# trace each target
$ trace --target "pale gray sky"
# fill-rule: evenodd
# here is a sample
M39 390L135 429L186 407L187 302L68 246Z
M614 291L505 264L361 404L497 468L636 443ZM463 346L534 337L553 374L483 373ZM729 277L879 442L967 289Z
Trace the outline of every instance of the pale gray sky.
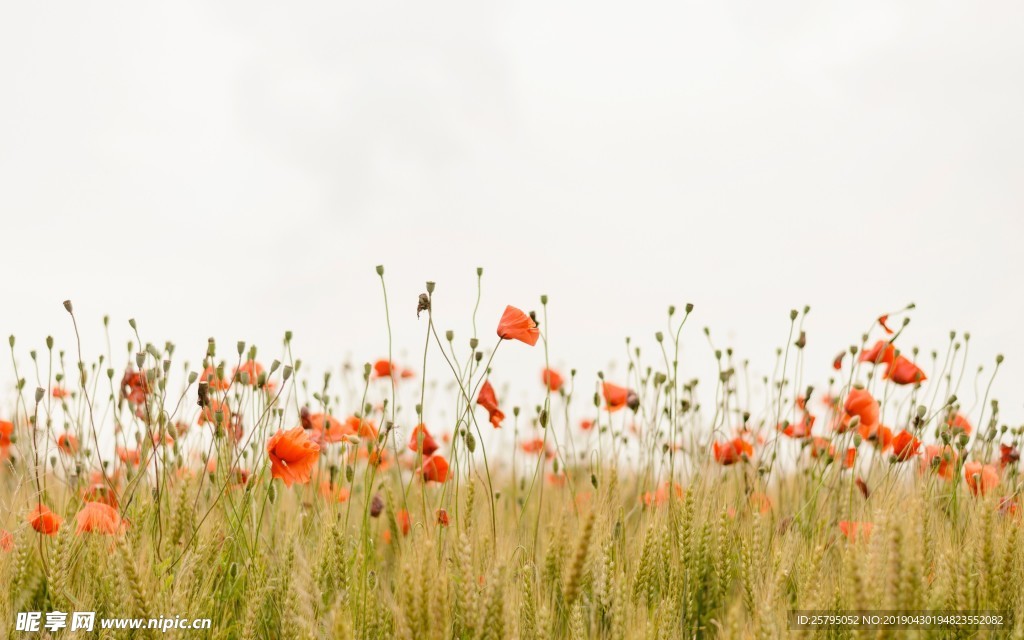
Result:
M771 370L774 348L785 341L789 309L810 303L808 376L826 378L833 353L856 339L874 316L912 300L919 304L903 347L944 348L949 329L972 331L971 360L989 367L998 351L1008 358L996 386L1008 418L1024 420L1024 304L1021 294L1024 175L1024 5L1012 2L820 2L787 0L647 3L302 3L236 2L6 3L0 11L0 110L1 332L17 334L25 351L51 334L70 348L70 324L59 302L71 297L82 320L87 355L102 349L100 317L111 313L117 344L127 339L126 318L134 316L148 341L174 340L182 354L198 360L210 334L229 346L241 338L274 349L285 329L295 330L298 353L314 365L378 358L386 344L375 264L387 264L398 344L418 354L421 329L412 312L425 279L437 280L438 323L467 338L477 265L486 268L480 327L489 340L504 304L535 308L539 293L551 295L552 359L587 375L621 357L626 334L652 349L667 304L696 303L687 359L700 372L711 360L698 329L709 324L719 345L732 344L761 371ZM542 354L512 347L498 356L496 377L526 376L532 393ZM0 379L11 380L7 358L0 360Z

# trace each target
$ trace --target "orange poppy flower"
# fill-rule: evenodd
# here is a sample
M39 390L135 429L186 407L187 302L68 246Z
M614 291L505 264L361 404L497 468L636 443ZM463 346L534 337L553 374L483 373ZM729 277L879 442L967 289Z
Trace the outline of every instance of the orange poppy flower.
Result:
M834 357L832 365L834 370L841 370L844 357L845 357L846 353L845 351L841 351Z
M309 482L312 469L316 466L320 452L320 447L310 439L302 427L296 427L286 431L278 430L269 440L267 446L268 455L271 461L271 469L272 477L281 479L287 487L295 483L304 484Z
M844 410L847 419L843 423L842 428L837 430L841 432L845 431L849 423L849 419L855 416L860 417L860 424L870 426L878 424L879 414L879 404L866 389L855 387L849 392L844 406Z
M542 372L542 382L551 392L556 393L561 389L564 383L564 379L559 373L554 370L546 367Z
M969 436L973 431L973 427L966 417L958 412L951 418L947 418L945 425L948 428L954 433L961 432Z
M812 458L818 458L823 455L827 454L831 457L834 453L834 448L828 439L821 437L813 437L811 441L810 450Z
M619 386L609 382L604 382L602 385L602 392L606 405L606 409L610 412L615 412L627 406L629 399L630 392L627 388Z
M761 493L752 493L749 498L749 502L750 506L761 514L765 514L771 511L774 505L772 499L767 494Z
M390 377L396 373L398 368L390 361L385 359L378 359L373 365L373 377L378 378Z
M76 534L92 532L110 535L116 535L122 528L122 521L116 509L106 504L99 502L86 502L76 516L77 523Z
M431 435L424 424L420 424L411 431L408 447L413 452L421 451L422 455L428 457L434 454L439 448L436 442Z
M411 521L409 513L404 508L396 512L396 519L400 530L403 535L408 535L411 528Z
M1000 482L1000 478L997 469L992 465L985 465L976 461L969 461L964 466L964 472L965 480L969 488L974 495L985 495L998 486Z
M0 530L0 551L9 552L14 549L14 537L8 530Z
M851 447L847 449L843 459L843 464L844 468L850 469L854 467L855 462L857 453L857 449L855 447Z
M550 485L555 486L563 486L566 482L566 476L562 473L554 473L548 472L546 475L546 480Z
M877 365L882 364L891 365L896 356L896 349L891 343L885 340L879 340L872 348L862 352L858 359L861 362L866 362Z
M938 476L948 481L953 479L958 455L955 449L948 445L931 444L925 446L924 452L920 464L922 473L934 470Z
M500 428L502 422L505 417L504 413L498 408L498 402L493 388L488 380L485 380L479 392L477 400L477 404L484 407L488 412L490 422L494 428Z
M378 432L374 423L368 420L362 419L356 415L352 415L345 419L345 432L349 435L357 435L362 438L375 439L378 437Z
M744 460L744 456L748 459L752 457L754 453L752 445L742 438L737 437L732 440L721 443L716 440L713 444L713 455L716 461L725 466L731 465Z
M264 371L264 367L254 360L248 360L240 366L234 369L233 373L233 377L240 380L240 374L244 373L248 375L248 384L251 386L257 386L259 377Z
M884 377L899 385L916 384L923 382L927 379L925 373L915 364L901 355L896 357L892 364L888 367Z
M589 419L584 419L580 421L580 430L588 431L592 429L594 425L594 421Z
M327 499L332 499L340 503L346 502L350 496L350 489L345 486L332 486L332 484L329 480L325 480L320 483L319 491L321 496Z
M816 418L808 413L805 412L800 422L784 425L780 424L777 428L785 435L792 438L805 438L810 436Z
M917 455L921 442L907 430L902 430L892 439L893 455L897 461L902 462L909 460Z
M865 541L869 539L874 525L870 522L848 521L839 521L838 526L842 533L852 542L856 542L858 537L862 537Z
M645 492L641 497L642 502L648 506L654 505L660 506L666 503L670 497L669 490L669 481L664 481L655 492ZM678 499L682 499L684 494L682 486L677 483L673 483L674 493Z
M91 484L82 491L82 498L84 502L101 502L117 509L118 503L116 494L103 482Z
M497 329L497 335L502 339L518 340L533 347L539 338L540 333L536 323L533 319L522 311L512 306L507 306L499 322Z
M538 437L521 443L520 446L523 451L528 454L539 454L545 450L545 443L543 438Z
M62 523L62 518L50 510L46 505L39 503L29 514L26 521L38 532L47 535L55 535L59 529Z
M123 463L135 466L139 465L141 461L140 453L137 448L128 449L119 445L116 449L117 456Z
M448 527L450 523L449 515L445 509L438 509L435 514L436 518L436 522L439 526Z
M424 460L419 471L422 477L425 482L432 482L445 483L448 477L449 467L447 460L443 456L437 455L433 455Z
M62 387L57 386L52 388L51 393L52 397L56 399L63 399L70 396L70 393Z
M229 406L227 402L211 398L208 406L204 407L200 413L197 422L200 426L208 423L227 431L232 421L232 414ZM217 424L217 413L221 411L221 419L219 424Z
M200 382L206 381L209 389L223 391L228 389L230 385L230 382L218 376L218 371L214 366L210 365L205 368L199 378Z
M63 453L69 455L74 455L79 449L79 441L75 435L67 433L59 435L56 440L57 448Z

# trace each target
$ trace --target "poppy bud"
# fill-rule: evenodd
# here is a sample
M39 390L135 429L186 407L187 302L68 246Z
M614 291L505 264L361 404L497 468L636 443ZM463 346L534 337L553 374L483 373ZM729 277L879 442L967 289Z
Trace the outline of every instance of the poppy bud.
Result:
M676 311L676 307L673 305L669 305L668 309L668 313L669 317L672 317Z
M542 428L547 428L548 416L547 410L541 410L538 417L538 420Z
M542 294L540 298L540 301L542 305L546 305L548 301L548 297L546 294Z
M448 342L452 342L454 337L454 332L451 330L447 330L445 335Z
M999 365L1004 361L1004 357L1003 354L997 354L996 358L995 359L996 364Z
M73 311L72 304L70 300L64 300L63 305L66 310L69 314L74 312Z
M483 268L481 267L477 267L476 272L478 276L482 276L483 270Z
M469 345L471 349L471 350L475 350L477 347L479 343L478 339L474 337L469 340Z
M382 265L377 265L376 268L376 272L378 276L383 276L384 274L384 266Z
M291 377L292 371L292 367L287 365L282 369L282 377L285 382Z
M290 330L286 330L284 336L284 340L287 344L288 343L292 340L293 334L294 333Z
M346 465L345 473L346 481L350 483L354 480L354 469L352 465Z
M35 394L35 402L38 404L42 399L45 395L45 391L42 387L37 387Z
M13 348L15 344L15 337L13 334L9 336L9 345L12 349Z
M46 344L48 349L52 349L53 348L54 340L52 336L47 336L46 340Z
M276 486L272 481L268 488L268 492L267 496L270 503L273 504L276 502L277 495L277 491Z
M790 317L791 321L796 319L799 315L797 310L793 309L790 313Z
M656 341L660 344L663 340L663 333L659 331L660 332L656 332L655 337Z
M475 438L471 432L467 431L465 436L467 447L470 453L474 453L476 444Z
M145 352L139 352L135 354L135 359L137 366L141 369L145 361L146 356Z
M208 338L207 356L211 358L215 355L216 348L215 345L215 339L212 337Z
M370 509L370 513L371 517L375 518L379 517L383 510L384 506L384 502L379 494L375 494L371 501Z

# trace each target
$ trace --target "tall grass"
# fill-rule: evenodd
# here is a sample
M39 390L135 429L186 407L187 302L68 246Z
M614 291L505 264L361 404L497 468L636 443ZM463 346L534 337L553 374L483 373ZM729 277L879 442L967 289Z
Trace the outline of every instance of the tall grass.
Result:
M172 630L167 637L255 638L771 638L807 634L788 628L791 610L999 610L1020 618L1024 598L1016 451L1021 432L999 424L998 404L985 395L976 416L968 416L957 396L966 358L953 336L945 360L936 353L927 379L904 384L882 377L882 361L860 361L868 336L850 350L824 395L803 386L804 312L792 314L792 334L758 407L751 406L746 371L731 351L710 346L719 370L713 405L704 406L679 354L680 333L693 308L668 314L670 332L656 334L661 362L647 366L632 346L621 409L612 389L568 375L560 389L542 388L537 407L504 407L503 430L517 441L490 439L495 430L477 399L490 372L526 345L473 335L468 352L435 328L432 283L418 302L426 337L419 378L406 379L392 359L312 379L292 352L289 333L278 359L261 372L255 348L241 343L225 358L212 340L199 366L176 365L174 345L153 346L135 334L125 366L109 352L88 363L74 350L31 353L29 370L20 365L12 336L12 366L18 382L2 474L0 525L11 533L0 555L0 574L8 588L0 603L0 624L11 637L18 611L95 611L102 616L213 618L212 632ZM298 425L321 446L309 480L285 486L267 461L270 436ZM445 482L425 482L426 439L408 442L410 432L443 402L454 421L428 428L451 469ZM896 448L846 402L854 384L879 400L879 421L925 441L918 450ZM123 524L106 533L81 532L76 514L89 499L112 504ZM52 536L39 533L25 518L40 503L64 519ZM949 637L950 631L834 631L832 637ZM809 434L783 435L808 415L816 416ZM445 381L430 394L422 374L428 368ZM545 297L540 318L540 347L547 350ZM947 446L939 457L924 458L925 444ZM57 448L61 434L74 436L78 447ZM968 462L991 464L987 479ZM978 426L953 427L956 414ZM123 369L141 374L121 386ZM585 432L582 417L597 419Z

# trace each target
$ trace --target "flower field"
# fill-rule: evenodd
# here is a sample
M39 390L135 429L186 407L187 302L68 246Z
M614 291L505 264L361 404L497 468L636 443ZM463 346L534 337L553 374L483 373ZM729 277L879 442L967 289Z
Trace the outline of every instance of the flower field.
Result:
M416 300L388 301L383 267L378 267L389 346L392 323L416 323L422 350L401 362L393 349L330 371L311 371L293 350L291 333L271 347L210 342L205 353L180 354L173 343L146 342L133 320L129 347L82 355L82 343L34 345L10 337L10 386L0 402L0 575L8 587L0 598L3 637L86 637L68 628L20 630L18 613L90 610L100 617L211 618L210 630L94 630L96 637L540 639L544 638L1023 637L1024 589L1019 465L1022 428L1005 424L988 389L1003 359L969 362L969 335L951 333L949 343L919 350L909 336L914 306L864 319L867 328L827 362L805 360L807 309L792 311L769 375L753 377L747 362L713 341L692 305L670 307L650 353L633 346L615 376L554 368L549 358L546 298L507 306L499 317L472 317L479 334L458 336L436 324L432 282ZM791 617L794 611L992 612L1006 620L998 629L947 628L797 629ZM545 366L511 386L530 403L510 403L511 388L491 382L507 363L540 352ZM708 350L681 355L681 336L704 330ZM713 360L717 377L694 379L691 359ZM77 336L80 321L70 300L64 306Z

